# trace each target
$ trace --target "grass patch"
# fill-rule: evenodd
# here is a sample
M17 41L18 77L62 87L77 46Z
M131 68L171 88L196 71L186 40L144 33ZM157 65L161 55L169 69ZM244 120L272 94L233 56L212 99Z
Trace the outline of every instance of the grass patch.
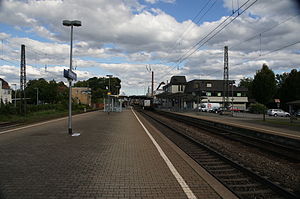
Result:
M266 120L265 122L272 124L278 125L282 125L285 126L283 125L290 126L296 126L300 127L300 121L298 118L297 120L293 120L293 122L292 122L289 120Z
M59 111L54 109L52 110L47 110L34 112L30 113L25 116L8 114L4 114L0 115L0 122L4 122L23 123L31 123L48 120L58 118L63 117L68 115L68 110ZM74 110L76 111L72 111L72 115L75 114L83 113L83 110Z

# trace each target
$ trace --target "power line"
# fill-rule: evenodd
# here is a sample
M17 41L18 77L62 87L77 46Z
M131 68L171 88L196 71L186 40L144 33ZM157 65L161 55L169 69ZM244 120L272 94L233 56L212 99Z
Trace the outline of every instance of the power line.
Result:
M203 46L209 41L213 38L226 27L230 24L238 17L242 14L257 2L259 0L256 0L253 2L247 7L238 15L233 18L219 30L210 37L205 41L203 40L206 39L215 29L216 31L216 28L207 35L201 40L196 44L198 45L194 45L193 48L199 45L196 49L195 49L189 54L185 53L185 55L181 57L178 61L178 65L188 58ZM229 19L230 16L224 20L221 24L217 26L218 28L222 24ZM234 12L236 12L242 8L246 3L250 1L251 0L249 0L243 4L239 9ZM204 41L200 46L199 44L203 41ZM189 51L190 53L190 50Z
M269 28L266 29L261 32L256 34L257 35L252 36L245 40L237 44L233 45L233 48L232 45L230 49L232 50L237 48L235 48L235 47L244 43L250 41L255 38L262 35L263 34L270 31L279 26L291 20L300 15L300 14L299 14L289 17L286 19L277 24L274 25Z
M197 21L197 22L194 21L197 19L197 18L212 0L208 0L205 4L200 10L194 17L191 21L189 25L188 26L179 37L174 44L170 49L167 54L170 54L175 51L178 47L178 46L183 39L187 32L191 31L194 27L192 27L193 22L194 22L197 24L199 23L208 12L215 4L217 0L215 0L211 6L209 8ZM167 60L168 56L169 57L168 55L165 59ZM161 63L163 63L162 61Z
M19 63L18 64L14 63L13 62L3 58L0 58L0 60L2 60L3 61L14 65L18 65Z
M292 46L296 45L300 43L300 39L299 41L294 42L281 47L274 50L270 51L255 58L251 60L247 61L247 62L251 61L255 61L268 55L281 50ZM231 66L231 67L234 66L240 65L245 63L245 61L232 65Z

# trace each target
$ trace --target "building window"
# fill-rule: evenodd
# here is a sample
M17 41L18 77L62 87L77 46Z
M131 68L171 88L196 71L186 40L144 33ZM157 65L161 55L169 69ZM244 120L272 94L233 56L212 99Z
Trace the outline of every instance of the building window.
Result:
M243 95L241 93L237 93L237 97L241 97Z
M212 87L212 84L211 83L207 83L206 86L208 88Z
M178 91L183 91L183 85L178 85Z
M206 92L206 96L211 96L211 92Z
M220 93L219 91L217 94L218 97L221 97L222 95L221 91Z

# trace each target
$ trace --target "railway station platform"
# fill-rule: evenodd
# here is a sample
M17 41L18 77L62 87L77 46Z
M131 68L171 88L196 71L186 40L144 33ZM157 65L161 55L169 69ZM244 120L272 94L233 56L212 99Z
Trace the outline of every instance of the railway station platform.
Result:
M277 122L275 117L266 119L270 122L265 122L262 120L262 116L258 117L251 117L246 114L240 113L239 115L235 113L234 117L226 115L221 115L213 113L197 112L175 112L175 113L193 117L218 123L224 124L256 131L268 134L291 138L293 139L300 140L300 123L298 120L296 124L291 124L290 126L286 125L281 125L279 119L285 120L285 124L290 118L277 118Z
M234 195L177 147L146 121L137 113L129 108L119 113L113 112L109 114L99 111L73 116L73 131L82 134L77 137L67 135L67 118L58 119L50 121L0 132L0 199L7 199L21 198L26 199L32 198L36 199L43 198L53 199L116 198L203 198L207 199L224 198L236 199Z

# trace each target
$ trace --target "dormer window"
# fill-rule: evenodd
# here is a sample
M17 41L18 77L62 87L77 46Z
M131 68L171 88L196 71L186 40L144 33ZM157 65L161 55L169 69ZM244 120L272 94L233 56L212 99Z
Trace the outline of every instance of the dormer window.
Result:
M206 87L209 88L213 87L212 86L212 84L210 83L206 83Z

